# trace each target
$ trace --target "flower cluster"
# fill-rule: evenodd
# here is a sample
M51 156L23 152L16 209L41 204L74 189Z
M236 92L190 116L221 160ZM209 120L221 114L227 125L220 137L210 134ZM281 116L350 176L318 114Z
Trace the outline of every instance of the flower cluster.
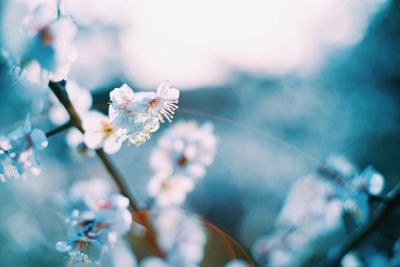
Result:
M29 118L27 118L22 126L18 128L6 135L0 136L0 180L4 181L21 177L25 177L27 172L35 175L39 175L41 171L37 160L39 151L40 151L47 147L48 142L45 133L38 129L33 129L29 120Z
M320 169L320 175L333 185L335 188L335 197L343 203L344 210L352 215L356 223L361 223L367 220L369 213L368 199L372 196L379 196L384 189L385 181L384 177L371 166L369 166L360 172L345 158L342 156L332 155L327 158L326 166Z
M66 16L59 16L57 5L51 1L18 1L21 10L26 10L24 15L18 23L20 23L18 30L20 34L13 39L18 39L19 49L14 48L15 44L11 44L6 47L9 55L27 75L28 79L32 81L39 81L50 79L57 81L64 79L69 72L70 67L77 57L77 52L74 44L74 40L77 33L77 27L71 18Z
M73 185L66 200L66 209L68 218L70 233L64 241L57 242L56 247L58 251L68 253L73 263L84 262L100 262L102 256L108 249L108 245L117 241L119 237L127 233L130 229L132 221L132 216L128 210L129 200L125 197L119 194L109 194L108 187L101 179L93 179L85 182L79 182Z
M211 123L206 123L201 126L192 121L187 122L179 122L167 130L160 138L157 146L152 152L150 158L150 166L155 173L148 183L148 192L150 196L154 197L157 205L163 207L173 205L178 205L184 202L187 194L193 190L195 182L202 178L206 172L206 167L210 166L214 159L216 151L217 138L213 133L213 127Z
M355 168L343 157L335 155L328 157L326 164L321 167L317 175L310 175L299 179L295 182L286 199L278 218L275 231L264 237L259 238L253 247L253 253L260 266L300 266L313 258L324 257L329 248L326 244L338 243L345 235L345 229L349 224L349 219L353 225L363 222L368 218L369 208L368 200L370 195L377 195L382 192L384 184L384 178L370 166L365 169L359 174Z
M199 266L204 256L204 248L207 241L207 236L204 228L198 218L189 215L179 208L168 208L156 213L152 219L155 230L157 235L158 243L166 255L165 259L154 257L148 257L141 262L141 267L165 266L166 267L189 266Z
M159 139L157 147L152 152L150 158L150 165L154 172L147 186L149 195L155 199L151 220L157 235L158 243L167 256L163 259L155 257L147 257L141 263L140 267L161 266L159 267L198 266L202 262L204 255L204 250L207 240L206 232L199 219L189 215L179 206L185 202L186 195L194 189L195 182L205 175L206 169L214 160L217 142L217 138L213 133L213 128L210 122L200 126L193 121L187 122L182 121L177 123L172 127L166 130Z
M160 123L164 122L163 116L170 121L173 117L174 112L178 108L179 92L176 88L170 88L169 81L164 81L159 86L156 92L144 92L134 93L132 89L126 84L119 88L113 89L110 94L109 117L94 111L88 113L83 116L84 140L85 144L91 149L103 148L108 153L115 153L120 150L122 144L126 141L132 144L140 145L147 141L155 131L159 129Z
M395 267L400 266L400 239L396 239L393 245L391 256L388 256L387 254L379 252L374 246L369 246L368 250L357 252L351 252L347 254L342 258L341 263L342 267L375 267Z

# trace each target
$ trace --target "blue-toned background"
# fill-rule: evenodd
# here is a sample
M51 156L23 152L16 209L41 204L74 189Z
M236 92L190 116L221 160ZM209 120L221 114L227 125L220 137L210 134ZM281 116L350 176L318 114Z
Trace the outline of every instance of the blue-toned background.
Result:
M78 14L82 28L78 41L80 56L76 64L72 66L71 78L91 89L94 97L94 107L106 111L109 90L126 82L139 91L154 88L161 79L169 78L173 86L181 89L180 107L174 120L212 121L219 141L216 159L204 179L189 196L189 209L206 218L232 236L248 250L256 238L272 231L276 217L291 186L296 179L315 170L317 160L323 161L330 153L341 153L361 168L372 164L387 178L387 189L399 180L400 164L400 52L400 1L369 1L357 4L339 3L325 6L317 1L305 1L303 8L290 1L271 1L264 6L258 1L232 3L225 1L214 5L211 0L191 5L175 0L168 5L151 1L117 1L107 10L107 1L100 2L97 10L71 0L71 9ZM53 246L64 234L63 222L54 203L58 193L67 190L75 180L97 177L109 178L97 159L75 156L66 145L62 135L50 139L48 148L41 156L42 175L0 185L0 266L65 266L65 258ZM3 132L13 127L30 112L34 125L46 131L54 128L41 110L41 97L47 89L18 81L3 57L0 68L0 124ZM152 174L148 166L149 155L161 132L157 132L149 142L139 147L126 147L111 157L127 179L131 190L144 202L148 201L146 183ZM381 230L389 238L376 243L385 251L389 251L390 238L399 232L397 217L388 221ZM1 2L2 40L4 45L11 29L9 17L13 14L7 2Z

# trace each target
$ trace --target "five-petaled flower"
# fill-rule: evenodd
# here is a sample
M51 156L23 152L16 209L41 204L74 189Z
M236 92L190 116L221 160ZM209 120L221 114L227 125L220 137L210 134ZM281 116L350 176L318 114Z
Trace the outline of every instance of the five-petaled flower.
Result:
M119 151L123 142L126 140L126 130L120 128L116 130L107 117L99 112L93 111L85 116L82 124L85 131L84 136L84 141L88 148L92 149L96 149L103 148L105 152L110 153L115 153Z
M160 123L164 123L164 117L169 121L171 121L175 111L178 107L179 95L179 91L174 88L170 88L168 80L161 83L156 92L141 92L135 93L129 86L125 84L119 88L116 88L110 92L109 118L114 128L126 130L129 142L136 145L142 144L150 138L152 133L158 130Z
M192 121L187 122L179 122L165 132L158 141L158 145L153 151L150 157L150 167L157 173L161 173L165 176L173 175L174 174L196 180L203 177L206 172L206 167L210 165L214 160L217 142L218 142L217 138L213 133L213 128L211 123L206 123L200 126L196 123Z

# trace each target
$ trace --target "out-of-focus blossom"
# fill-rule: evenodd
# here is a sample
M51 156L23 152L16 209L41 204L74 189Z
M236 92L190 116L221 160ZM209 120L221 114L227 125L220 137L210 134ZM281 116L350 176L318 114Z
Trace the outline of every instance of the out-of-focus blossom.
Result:
M50 79L57 81L65 78L69 71L71 64L77 59L77 53L73 43L78 29L70 17L57 17L57 9L52 5L38 5L33 11L24 21L27 26L25 27L26 41L23 54L21 56L21 67L25 68L33 62L37 62L40 66L40 69L48 73Z
M236 260L232 260L228 262L225 266L226 267L249 267L249 264L246 262L242 260L234 259Z
M47 147L48 144L46 136L44 132L38 129L33 129L29 120L29 118L27 118L22 126L16 129L7 135L5 136L0 136L0 180L4 181L21 177L25 177L27 172L35 175L39 175L41 171L37 158L40 151Z
M132 216L128 210L129 200L125 197L119 194L109 194L109 187L99 179L93 179L91 180L77 183L72 187L65 203L69 225L69 236L63 241L59 241L56 245L57 250L68 253L73 263L82 262L99 262L102 256L108 249L108 244L115 242L123 235L129 231L132 223Z
M260 266L264 267L268 266L277 267L281 267L300 266L301 260L304 254L303 249L307 250L308 248L305 240L303 240L300 232L295 232L291 233L290 231L282 232L277 231L267 236L261 237L253 244L252 250L254 257ZM302 248L302 251L298 250Z
M277 220L279 225L291 227L309 227L313 228L312 233L316 235L338 227L340 227L342 208L341 201L335 198L335 188L329 183L312 175L298 179L292 187L285 201Z
M17 1L5 0L5 6L7 15L2 22L7 26L3 28L4 40L4 47L5 55L21 74L31 82L47 83L48 79L57 80L65 79L69 71L71 64L77 59L77 52L75 48L74 41L77 32L77 28L71 17L58 16L57 11L57 1Z
M213 127L211 123L206 123L201 126L192 121L187 122L179 122L165 132L159 140L157 147L152 153L150 157L150 167L157 173L162 173L166 176L174 174L187 177L193 179L197 179L201 178L205 175L207 166L211 165L214 159L216 151L217 138L213 133Z
M382 174L381 174L375 170L373 166L369 166L363 170L359 176L355 178L355 186L361 191L365 191L372 195L376 195L380 194L383 190L385 185L385 180Z
M84 136L84 141L88 148L93 149L103 148L106 153L115 153L119 151L123 142L126 140L126 130L121 128L117 129L113 126L108 117L98 112L92 111L86 115L83 119L82 125L85 131Z
M350 162L348 159L341 155L336 154L332 154L331 156L330 154L326 160L326 166L331 170L335 172L339 175L345 178L351 178L356 174L356 170L354 166Z
M286 199L277 221L276 230L266 237L260 238L253 248L254 255L261 266L300 266L314 258L325 257L331 247L326 244L334 244L339 242L346 232L345 226L349 225L344 221L351 218L354 223L359 224L366 222L369 216L369 198L371 194L378 194L382 191L384 184L384 178L372 167L368 167L358 175L356 169L348 160L341 156L330 156L325 164L319 171L319 175L312 175L301 178L295 182ZM349 256L348 263L353 260ZM353 215L348 218L348 214Z
M286 199L277 221L277 229L268 236L260 238L253 247L253 254L261 266L299 266L312 255L324 254L328 248L323 245L327 242L334 242L336 238L340 237L343 229L342 217L343 205L341 201L335 198L335 187L327 181L318 178L318 176L307 176L297 180L291 189Z
M204 256L204 248L207 241L207 238L205 230L198 220L194 217L188 215L182 210L178 208L167 208L169 209L164 209L158 212L152 220L157 236L159 246L167 255L165 260L170 264L165 266L196 266L201 263Z
M88 180L81 180L74 183L71 187L68 193L68 199L74 207L79 201L83 201L86 203L96 201L96 199L103 199L112 193L111 189L112 189L111 185L103 179L99 178L92 178Z
M85 143L84 142L84 136L79 130L75 128L71 128L66 132L66 136L65 139L66 143L71 149L79 154L87 155L86 154L92 155L93 150L89 149Z
M175 111L178 107L179 91L176 89L169 87L169 82L163 82L158 88L156 93L154 92L144 92L134 93L132 89L126 84L119 88L116 88L110 92L110 99L109 114L112 125L117 129L121 128L126 130L129 137L128 141L134 144L139 145L149 139L152 133L158 130L160 122L164 122L163 116L164 117L171 121L172 118Z
M362 261L360 259L356 254L352 253L349 253L343 257L341 261L341 267L362 267L363 265Z
M133 252L132 254L132 247L131 243L126 240L120 240L114 244L113 245L113 246L109 248L109 251L102 260L103 266L124 267L136 267L138 266L136 257L135 256Z
M325 178L336 188L335 191L336 198L341 200L346 211L352 214L357 223L361 223L367 220L369 212L369 206L368 201L369 195L377 195L383 191L384 185L384 177L371 166L364 169L359 176L356 169L344 156L333 155L328 157L326 164L326 168L320 175Z
M140 264L140 267L174 267L171 265L165 260L158 257L157 257L150 256L143 259Z
M90 91L85 88L80 87L78 84L73 81L69 80L68 81L65 86L65 90L70 100L72 105L77 112L80 117L84 117L89 111L92 105L92 97ZM69 116L67 112L63 106L55 96L51 94L50 100L49 117L52 123L56 125L60 125L67 122L69 120Z
M180 205L185 201L187 193L193 190L194 186L193 180L183 176L165 176L157 174L150 179L147 188L148 192L151 197L155 198L157 205L162 207L174 205Z

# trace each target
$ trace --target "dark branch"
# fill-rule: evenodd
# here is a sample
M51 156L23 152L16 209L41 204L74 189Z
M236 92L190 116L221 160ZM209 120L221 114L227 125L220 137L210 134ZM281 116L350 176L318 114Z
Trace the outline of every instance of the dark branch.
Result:
M356 248L368 238L372 234L378 229L387 217L389 215L395 210L400 203L400 183L391 191L390 191L385 199L385 202L382 202L375 211L370 220L365 224L360 226L354 230L350 236L340 247L332 257L331 257L323 264L320 266L328 267L332 267L339 266L341 260L347 253Z
M69 120L68 122L60 126L45 133L47 138L52 137L50 136L58 135L56 134L60 133L69 128L72 127L72 124Z
M121 175L113 165L108 157L105 152L101 149L97 149L95 152L98 157L102 162L105 167L109 173L113 178L118 187L120 192L128 198L130 199L131 207L132 210L136 212L140 211L140 209L136 203L135 199L128 189L126 188L128 188L123 179Z
M104 166L110 175L112 177L120 192L127 197L130 201L130 209L134 212L140 212L137 202L128 188L121 175L102 149L97 149L96 154L102 162ZM71 125L75 126L80 132L84 133L84 130L82 126L82 122L79 116L73 106L65 90L65 81L57 82L49 81L49 87L66 110L70 117L70 121ZM147 217L144 217L142 222L147 230L147 234L146 236L148 241L153 248L154 252L157 256L163 256L163 252L159 247L156 238L155 233L150 222Z

